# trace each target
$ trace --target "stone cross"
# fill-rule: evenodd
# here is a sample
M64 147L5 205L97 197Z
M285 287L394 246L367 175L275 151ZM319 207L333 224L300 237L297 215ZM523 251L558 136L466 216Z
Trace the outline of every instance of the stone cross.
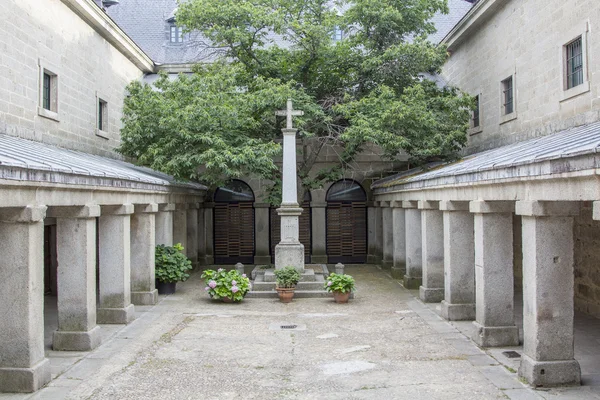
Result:
M291 99L288 99L287 104L287 108L286 110L282 110L276 111L276 115L279 116L286 116L287 120L286 129L293 129L292 117L295 116L300 116L304 115L304 112L302 111L297 110L293 110L293 104Z

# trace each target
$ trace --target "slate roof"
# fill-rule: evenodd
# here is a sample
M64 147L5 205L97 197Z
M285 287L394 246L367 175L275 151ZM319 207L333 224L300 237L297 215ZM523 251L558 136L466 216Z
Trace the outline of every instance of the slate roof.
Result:
M205 191L206 187L197 183L177 182L172 176L143 167L136 166L127 162L57 147L4 134L0 134L0 179L27 181L120 187L141 188L161 190L166 190L171 187Z
M600 121L586 125L576 127L550 135L537 138L513 144L468 156L456 162L448 164L433 164L424 169L420 168L404 172L375 182L371 188L384 192L388 189L409 189L441 186L499 179L550 175L589 169L600 168ZM589 156L578 160L582 156Z
M207 50L205 38L198 34L194 34L189 40L182 43L169 43L169 25L168 20L173 17L174 11L177 7L177 0L120 0L119 4L108 8L107 13L149 56L156 64L183 64L204 61L211 61L214 55L211 49ZM450 12L446 15L438 14L432 19L438 31L429 38L433 42L438 44L464 16L473 5L467 0L448 0ZM284 42L274 34L270 39L280 45Z

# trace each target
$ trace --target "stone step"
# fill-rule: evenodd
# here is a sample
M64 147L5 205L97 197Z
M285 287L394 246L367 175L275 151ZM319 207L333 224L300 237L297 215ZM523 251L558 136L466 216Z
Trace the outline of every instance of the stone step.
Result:
M302 282L308 282L315 281L315 274L314 270L310 269L306 269L301 275L300 280ZM263 278L265 282L275 282L276 280L275 273L274 275L274 270L266 270L264 274Z
M299 282L297 286L297 290L322 290L324 285L324 280L323 282L322 276L320 281L310 282ZM274 290L276 286L276 282L263 282L255 280L253 284L253 291L269 291Z
M334 294L321 290L296 290L293 298L332 298ZM251 291L246 294L245 298L269 298L278 299L278 294L274 291L267 291L263 292ZM350 298L353 299L354 297L354 293L351 293Z

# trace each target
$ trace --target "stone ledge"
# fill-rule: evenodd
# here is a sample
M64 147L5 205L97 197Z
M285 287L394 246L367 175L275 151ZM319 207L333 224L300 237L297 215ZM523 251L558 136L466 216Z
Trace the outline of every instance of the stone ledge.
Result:
M444 319L451 321L473 321L476 317L476 313L475 304L451 304L442 299L441 306L441 314Z
M476 328L471 339L481 347L519 346L519 331L517 326L497 326L489 327L483 326L474 320L475 329Z
M49 360L45 358L44 359L31 368L0 368L0 392L27 393L35 392L47 384L51 379L51 369Z
M525 378L532 386L539 387L549 387L569 385L579 385L581 381L581 372L579 363L575 360L547 361L536 361L523 353L520 367L518 372L520 377Z
M55 331L53 334L53 341L52 348L56 351L89 351L94 349L101 344L101 327L97 326L87 332L67 331Z
M124 308L97 308L97 323L102 324L128 324L135 319L134 309L134 305L130 303L130 305Z

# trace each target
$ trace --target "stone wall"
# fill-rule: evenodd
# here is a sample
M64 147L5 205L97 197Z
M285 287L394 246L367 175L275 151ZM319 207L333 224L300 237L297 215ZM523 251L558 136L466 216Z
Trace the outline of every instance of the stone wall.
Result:
M592 220L592 207L590 202L587 202L582 209L581 215L575 219L574 229L575 247L574 251L575 267L575 309L600 318L600 221Z
M466 35L466 39L451 48L451 56L443 69L443 75L447 81L472 95L481 95L481 132L470 135L467 152L471 153L558 131L600 119L600 81L597 77L600 73L600 64L596 61L600 52L600 4L595 0L568 1L558 0L495 0L498 9L479 26ZM587 37L587 50L588 82L576 90L583 89L589 85L589 90L567 99L573 92L567 93L564 89L563 46L582 34ZM501 81L514 74L516 105L516 119L504 122L501 117Z
M0 2L0 134L7 134L101 155L117 157L112 151L119 144L123 101L125 93L125 86L131 81L141 77L141 70L63 3L59 0L9 0ZM39 115L40 97L40 64L58 75L58 121ZM108 103L108 127L102 137L96 135L97 107L97 93Z

